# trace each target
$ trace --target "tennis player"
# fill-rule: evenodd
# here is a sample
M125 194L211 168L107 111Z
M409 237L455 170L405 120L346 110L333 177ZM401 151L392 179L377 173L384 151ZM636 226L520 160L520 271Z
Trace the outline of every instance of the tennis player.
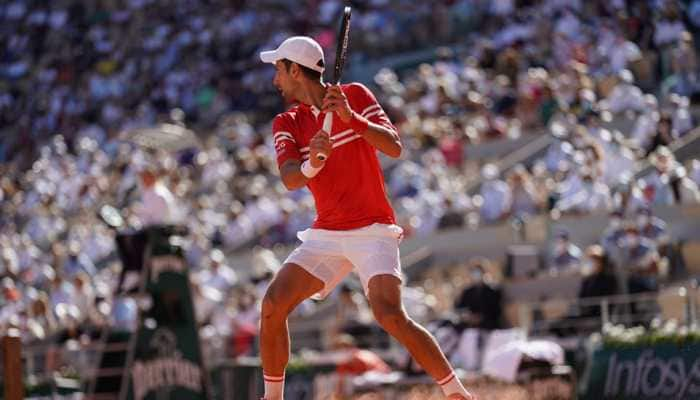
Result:
M262 302L261 321L261 354L265 384L265 400L282 400L286 367L289 356L288 314L301 302L309 297L324 298L353 270L357 272L374 315L379 324L409 351L416 361L433 377L449 400L475 399L462 385L433 337L406 314L401 301L402 278L399 255L399 243L402 237L402 229L396 225L393 211L387 198L382 171L376 154L377 150L391 157L400 157L402 146L397 131L371 92L361 84L328 85L323 82L324 58L321 46L310 37L289 37L276 50L261 52L261 61L275 65L276 71L273 83L287 102L296 104L274 118L272 129L280 174L286 188L294 190L307 186L314 196L317 216L312 228L299 232L298 236L303 243L291 253L271 283ZM329 133L322 129L326 113L332 113L332 128Z

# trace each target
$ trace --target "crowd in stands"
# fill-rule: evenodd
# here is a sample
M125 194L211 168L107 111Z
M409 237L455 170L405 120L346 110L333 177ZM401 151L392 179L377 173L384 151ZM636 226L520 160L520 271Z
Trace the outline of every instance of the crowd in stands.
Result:
M0 5L0 276L2 280L0 327L18 326L30 333L26 340L56 337L80 339L84 325L129 324L136 312L134 301L111 302L121 269L115 255L115 232L100 220L98 210L107 203L119 209L132 229L149 224L149 201L165 203L163 221L187 225L190 235L186 255L193 272L196 306L210 337L238 335L236 354L246 354L257 323L257 301L279 262L261 249L259 267L227 265L226 254L256 245L294 244L296 232L309 226L315 216L309 191L287 192L278 179L269 118L283 106L271 83L273 70L258 62L257 53L293 33L313 35L329 53L334 46L339 0L296 2L279 0L214 2L210 1L106 0L100 2L17 0ZM437 60L406 71L383 68L370 84L401 133L405 151L400 163L385 160L387 185L399 222L409 236L427 235L443 229L494 224L544 213L583 215L594 212L614 215L599 247L586 250L593 272L603 271L601 249L612 259L634 261L640 271L656 271L669 235L650 210L655 206L700 203L700 160L680 164L670 149L696 127L690 102L699 90L695 36L700 24L700 1L443 1L435 3L394 0L355 1L352 62L438 44L456 44L439 50ZM536 138L552 135L545 156L506 169L496 160L470 160L464 150L488 142ZM202 146L177 153L140 148L129 141L130 131L164 121L196 129ZM549 267L559 270L584 267L584 253L560 235ZM654 289L656 282L646 278L627 282L630 291ZM619 117L634 120L628 132L606 128ZM467 321L494 324L476 310L464 317ZM457 304L463 309L473 296L465 293ZM652 172L638 174L648 160ZM466 23L474 30L457 35Z

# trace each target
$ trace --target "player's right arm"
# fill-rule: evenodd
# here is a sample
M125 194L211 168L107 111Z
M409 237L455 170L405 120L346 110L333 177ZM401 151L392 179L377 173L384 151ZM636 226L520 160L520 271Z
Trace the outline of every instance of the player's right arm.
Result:
M301 161L297 159L288 159L279 167L280 171L280 175L283 183L285 187L289 190L295 190L303 187L307 184L308 180L301 172Z
M295 190L306 186L310 179L302 173L302 157L291 129L291 124L282 116L277 116L273 122L273 135L275 142L275 147L280 174L283 183L288 190ZM319 154L330 156L332 149L329 134L323 131L319 131L311 140L309 144L309 162L312 168L318 169L323 168L325 161L319 158Z

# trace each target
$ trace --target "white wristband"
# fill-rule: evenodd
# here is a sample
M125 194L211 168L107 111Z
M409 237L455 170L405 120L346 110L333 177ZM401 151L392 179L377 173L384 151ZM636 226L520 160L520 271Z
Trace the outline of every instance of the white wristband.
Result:
M312 178L317 175L319 171L324 167L322 166L317 168L312 166L309 160L305 160L301 165L301 170L302 174L308 178Z

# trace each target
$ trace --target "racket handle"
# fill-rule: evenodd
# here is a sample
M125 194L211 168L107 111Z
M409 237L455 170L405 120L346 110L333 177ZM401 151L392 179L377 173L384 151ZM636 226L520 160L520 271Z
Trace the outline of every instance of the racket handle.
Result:
M326 132L330 135L332 128L333 114L329 112L325 114L323 123L322 128L322 130ZM317 157L322 161L324 161L327 159L327 155L326 155L322 153L318 153Z
M322 128L322 130L326 132L330 135L332 129L333 115L331 112L329 112L325 114L323 123Z

